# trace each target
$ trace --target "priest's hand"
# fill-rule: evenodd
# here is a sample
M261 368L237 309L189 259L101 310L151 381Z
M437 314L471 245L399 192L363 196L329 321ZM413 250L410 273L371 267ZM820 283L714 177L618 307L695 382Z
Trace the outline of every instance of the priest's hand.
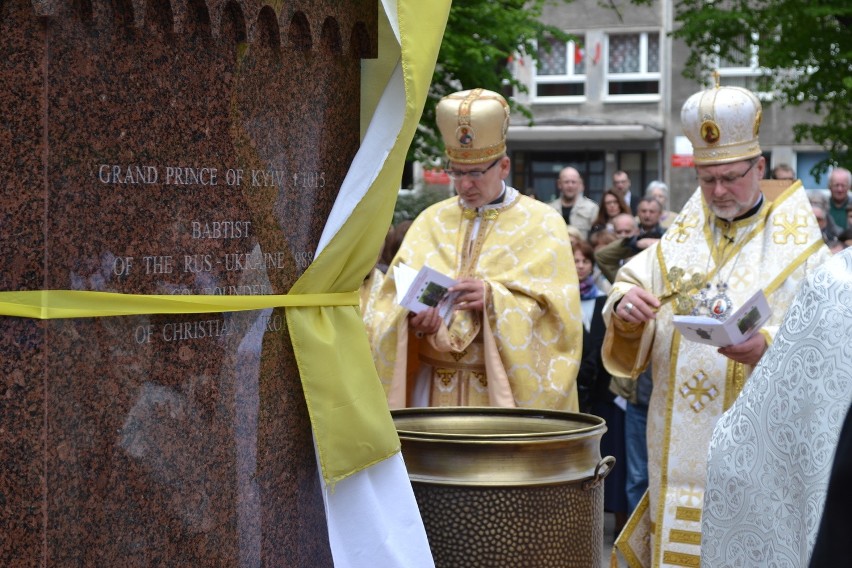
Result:
M766 339L762 333L757 333L745 341L739 344L718 349L719 353L737 362L753 366L757 364L767 349Z
M627 322L638 323L645 322L656 318L656 312L661 305L659 300L651 293L638 286L634 286L628 290L618 303L615 310L616 316Z
M409 328L420 336L427 334L432 334L437 333L440 328L441 322L441 318L436 308L428 308L417 314L409 313Z
M456 285L449 288L449 292L457 292L459 293L454 302L455 309L468 310L475 310L482 311L484 307L486 292L486 286L483 280L468 278L461 278Z

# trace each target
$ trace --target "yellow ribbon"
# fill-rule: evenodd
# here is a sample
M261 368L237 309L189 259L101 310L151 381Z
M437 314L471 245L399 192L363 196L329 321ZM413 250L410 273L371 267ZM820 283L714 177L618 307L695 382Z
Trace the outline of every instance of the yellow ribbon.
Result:
M291 308L285 312L314 433L323 477L329 485L399 452L400 444L377 373L359 310L340 307L331 309ZM380 13L379 36L379 59L362 61L362 100L368 116L374 120L384 118L370 115L375 109L379 85L384 86L397 62L402 66L405 91L405 112L404 123L381 170L342 228L293 286L289 293L350 290L358 286L374 264L391 220L407 151L417 127L426 98L450 7L450 0L396 0L396 16L401 43L397 43L387 17Z
M374 364L358 305L357 288L373 265L391 219L405 158L424 105L450 7L450 0L398 0L379 4L392 7L387 12L380 10L378 59L362 61L362 118L382 121L382 117L373 116L379 96L397 64L401 65L404 81L405 99L404 122L382 167L370 183L370 189L352 211L347 221L286 295L236 296L187 295L145 295L55 290L0 293L0 315L37 318L63 318L172 313L177 314L249 310L283 306L311 420L323 478L331 485L398 452L400 444ZM389 21L396 21L399 41Z
M242 311L282 307L357 306L359 299L357 291L339 293L247 296L232 295L149 295L86 291L55 290L0 292L0 315L7 316L40 319L84 318L157 314L188 314Z

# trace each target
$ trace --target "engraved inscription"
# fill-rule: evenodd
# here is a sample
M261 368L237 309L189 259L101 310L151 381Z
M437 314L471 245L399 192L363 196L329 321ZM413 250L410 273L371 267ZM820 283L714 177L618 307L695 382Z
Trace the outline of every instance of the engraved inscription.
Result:
M257 187L277 187L286 185L287 175L285 171L281 170L258 170L252 169L251 174L252 186Z
M252 221L201 221L193 220L191 223L191 233L193 239L229 239L248 237Z
M269 295L274 293L270 287L262 284L254 285L238 285L216 286L204 287L197 289L193 289L185 287L177 287L170 292L171 294L182 295Z
M313 258L313 252L304 251L306 252L300 252L295 254L295 259L297 267L301 268L305 268L312 262Z
M166 323L160 326L153 324L145 324L136 327L133 333L136 343L141 344L151 343L157 339L167 342L172 342L221 338L227 336L240 334L250 331L260 332L281 331L284 326L283 318L279 313L271 312L262 314L257 318L247 323L239 324L237 320L227 317L198 321Z
M118 256L112 260L112 273L117 276L128 276L136 272L137 266L142 265L145 275L160 275L181 272L191 274L209 273L219 270L235 272L285 270L289 267L287 253L282 251L260 252L261 251L249 252L224 253L220 256L208 253L184 254L177 259L172 255L150 255L141 257L142 263L137 263L136 258L131 256ZM298 268L306 268L313 259L313 252L299 252L294 254L293 261Z
M317 189L326 187L325 171L310 171L289 173L281 169L262 169L222 168L207 166L197 167L173 165L159 166L147 164L122 165L112 164L98 164L97 169L97 179L101 184L122 186L141 185L190 186L207 187L215 187L223 184L229 186L242 186L246 183L252 187L276 187L285 188L289 185L296 189Z
M158 256L144 256L143 258L146 274L171 274L174 270L174 260L172 256Z
M274 269L282 269L286 268L285 257L283 252L274 252L270 253L229 253L225 255L224 264L225 270L230 271L263 270Z

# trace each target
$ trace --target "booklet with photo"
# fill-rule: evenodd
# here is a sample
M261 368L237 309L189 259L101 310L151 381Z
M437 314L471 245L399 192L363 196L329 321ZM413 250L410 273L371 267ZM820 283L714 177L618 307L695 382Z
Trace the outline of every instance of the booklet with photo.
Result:
M394 275L397 293L397 303L415 313L419 313L427 308L434 307L438 309L439 314L446 324L449 320L452 312L453 301L458 294L447 292L449 288L458 282L454 279L427 266L422 267L419 271L403 263L394 267Z
M721 321L707 316L687 316L677 315L673 316L673 322L684 338L691 341L723 347L741 343L755 334L771 315L771 310L762 290L758 290L755 294L725 320Z

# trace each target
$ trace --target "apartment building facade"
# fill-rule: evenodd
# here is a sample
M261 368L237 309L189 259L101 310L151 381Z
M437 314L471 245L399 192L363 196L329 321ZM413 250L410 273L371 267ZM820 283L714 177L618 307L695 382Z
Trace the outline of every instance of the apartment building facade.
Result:
M668 36L674 24L674 1L660 0L645 8L619 2L619 11L601 6L598 0L577 0L571 3L550 3L543 16L546 22L574 35L578 41L552 43L549 53L539 45L540 59L537 63L530 57L519 57L514 63L514 75L529 87L529 93L512 94L532 110L533 122L520 115L513 116L508 135L508 149L513 163L511 185L548 201L556 195L555 179L561 167L575 166L585 178L586 196L596 201L611 184L612 173L622 169L630 175L633 194L642 193L650 180L664 180L671 189L671 206L679 208L697 187L694 169L688 164L691 148L681 132L680 110L686 99L704 85L681 76L688 54L686 45ZM827 154L818 146L795 143L792 125L810 118L803 109L782 108L769 94L761 94L764 104L760 143L770 167L780 163L791 164L808 189L825 188L825 175L818 183L810 174L810 169ZM736 62L717 62L722 84L755 88L755 78L760 73L757 54Z

